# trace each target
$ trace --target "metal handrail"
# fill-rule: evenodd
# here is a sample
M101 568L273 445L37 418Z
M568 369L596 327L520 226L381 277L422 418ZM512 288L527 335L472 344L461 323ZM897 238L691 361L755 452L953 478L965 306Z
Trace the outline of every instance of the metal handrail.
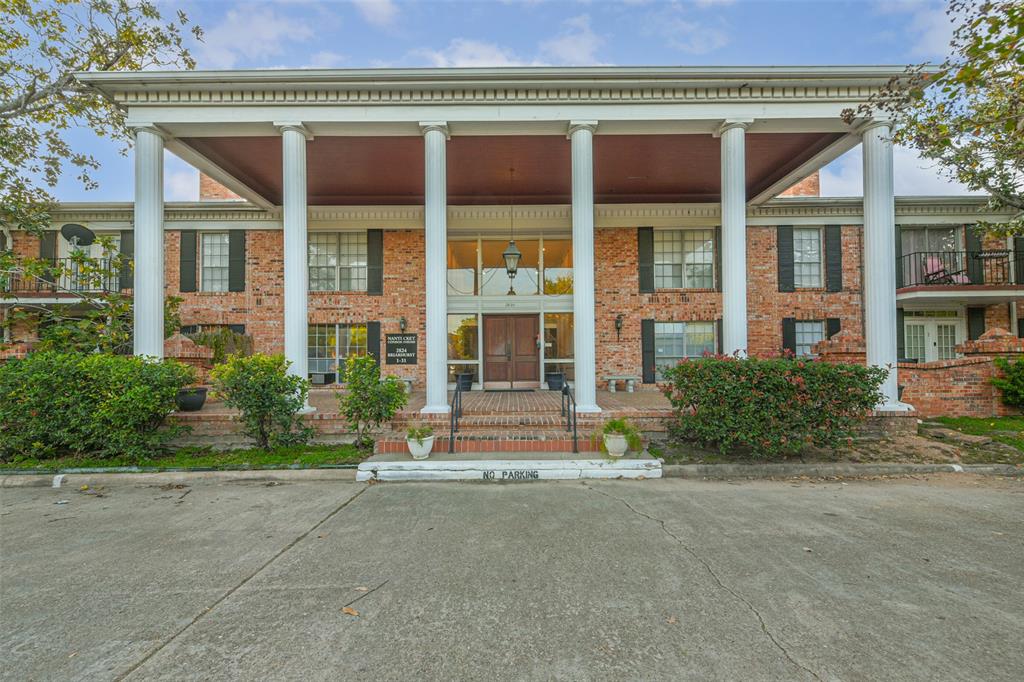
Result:
M83 267L79 261L73 258L49 259L51 268L39 275L28 275L18 269L8 270L0 273L0 290L9 293L38 294L42 293L61 294L106 293L130 290L131 286L121 289L121 272L113 271L114 259L108 258L95 259L90 266L91 270L88 275L81 271ZM123 259L120 264L122 268L130 268L130 259ZM106 272L106 276L99 275Z
M461 382L456 381L455 389L450 406L450 431L448 451L452 455L455 451L455 435L459 430L459 421L461 418L463 410L462 403L462 395L463 391Z
M578 453L578 440L577 425L576 402L567 383L562 385L561 396L561 414L566 420L566 431L572 431L573 437L573 453Z
M897 261L897 288L912 286L990 284L1005 285L1024 281L1024 254L1002 249L990 249L977 251L924 251L905 254Z

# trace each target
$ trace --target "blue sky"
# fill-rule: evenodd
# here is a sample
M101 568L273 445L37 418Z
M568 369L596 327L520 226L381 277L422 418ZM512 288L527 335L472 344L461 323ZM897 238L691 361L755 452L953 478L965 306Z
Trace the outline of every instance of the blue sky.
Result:
M205 30L205 41L191 47L201 69L233 68L554 65L733 65L900 64L942 60L952 31L940 1L842 1L696 0L668 2L649 0L502 0L403 2L399 0L244 2L160 2L169 14L180 7ZM117 146L79 130L72 138L81 149L91 151L102 163L99 190L85 191L67 176L55 192L61 201L131 200L131 156L120 156ZM905 149L895 154L897 194L950 194L964 191L940 178L936 170ZM859 147L827 167L822 176L823 194L837 196L861 194ZM170 154L165 168L167 201L196 199L198 184L195 170Z

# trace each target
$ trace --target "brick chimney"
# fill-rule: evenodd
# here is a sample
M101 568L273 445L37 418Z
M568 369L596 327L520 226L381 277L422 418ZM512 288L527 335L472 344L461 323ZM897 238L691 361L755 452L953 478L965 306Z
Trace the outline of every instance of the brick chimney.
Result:
M200 171L199 181L199 201L212 201L239 200L241 197Z
M820 182L819 171L815 171L813 174L784 191L778 196L785 197L806 197L811 196L816 197L820 196Z

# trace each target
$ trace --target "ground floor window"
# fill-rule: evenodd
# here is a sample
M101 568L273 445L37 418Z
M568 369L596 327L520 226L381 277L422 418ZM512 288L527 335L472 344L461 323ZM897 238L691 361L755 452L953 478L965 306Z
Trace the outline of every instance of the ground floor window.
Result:
M715 336L715 326L713 322L655 322L655 351L656 381L662 381L662 370L676 365L685 358L696 358L715 352L716 345Z
M336 375L344 371L344 363L349 356L367 354L367 327L365 323L358 324L317 324L308 326L308 372L313 373L335 373L338 381L341 377Z
M795 355L799 357L812 356L812 349L815 344L825 339L825 326L823 321L819 320L814 320L810 321L795 321Z

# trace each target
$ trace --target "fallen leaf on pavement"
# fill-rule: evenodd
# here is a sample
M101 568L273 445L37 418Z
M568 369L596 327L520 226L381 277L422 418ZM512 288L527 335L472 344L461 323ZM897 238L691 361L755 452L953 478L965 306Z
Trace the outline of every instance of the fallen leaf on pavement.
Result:
M343 607L341 610L344 614L355 617L357 617L361 614L355 609L350 607Z
M674 616L672 616L668 618L667 617L666 622L668 624L678 624L678 619Z
M812 552L813 550L811 548L807 547L803 547L803 550L806 552Z
M364 586L360 586L355 588L355 591L360 592L368 592L369 588Z

